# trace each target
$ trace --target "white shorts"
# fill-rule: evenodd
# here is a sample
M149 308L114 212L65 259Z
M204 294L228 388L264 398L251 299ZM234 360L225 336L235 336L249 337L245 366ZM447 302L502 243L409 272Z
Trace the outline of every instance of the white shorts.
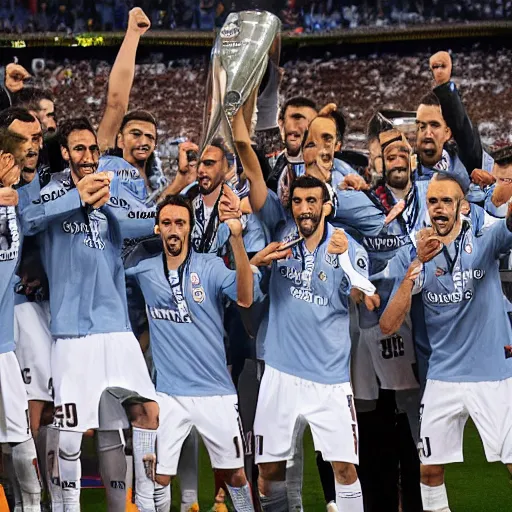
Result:
M212 467L216 469L237 469L244 466L244 438L241 421L238 412L238 395L210 396L203 397L173 396L157 392L160 409L160 425L157 435L157 474L176 476L182 445L194 426L201 436L210 456Z
M157 401L156 393L148 372L143 355L137 340L131 332L96 334L80 338L57 339L52 348L52 367L55 396L54 425L60 429L84 432L89 429L115 430L130 427L123 405L131 402Z
M391 336L385 336L378 325L368 329L360 329L359 339L352 353L352 381L355 397L361 400L377 400L379 396L379 388L398 391L419 388L419 384L415 376L413 368L416 361L411 329L405 321L398 332Z
M49 327L50 320L49 303L29 302L15 306L15 335L16 347L15 352L21 367L28 397L28 400L53 401L53 391L51 369L51 353L53 341Z
M27 395L23 381L20 367L14 351L0 354L0 443L19 443L24 442L31 438L29 422Z
M420 408L420 436L419 451L421 463L428 465L439 465L463 461L463 433L467 418L471 417L477 428L484 446L486 457L489 462L501 461L506 464L512 464L512 378L500 381L488 382L470 382L458 383L428 380Z
M321 452L325 461L334 462L358 463L358 431L352 390L349 383L326 385L307 380L281 372L267 365L262 378L259 394L254 425L256 463L263 463L290 460L293 456L293 452L300 425L299 419L301 415L308 423L312 433L315 449Z

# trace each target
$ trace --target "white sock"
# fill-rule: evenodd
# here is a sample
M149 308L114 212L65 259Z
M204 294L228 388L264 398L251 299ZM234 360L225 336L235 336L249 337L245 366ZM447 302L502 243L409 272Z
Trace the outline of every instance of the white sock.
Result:
M242 487L232 487L227 484L226 485L232 500L236 512L254 512L254 508L251 495L251 492L248 484L247 483Z
M156 509L156 512L169 512L171 505L171 483L165 487L155 482L154 500Z
M81 467L80 457L81 453L81 445L83 433L79 432L61 430L59 434L59 454L58 458L60 482L62 491L63 512L80 512L80 489Z
M154 494L155 488L154 479L156 471L156 443L157 431L144 429L133 427L133 454L135 470L135 485L136 495L135 502L140 512L156 512L154 500Z
M448 498L445 484L433 487L422 484L420 484L423 507L424 511L435 512L450 512L449 509Z
M364 512L361 485L358 478L353 484L347 485L343 485L335 481L336 499L336 504L339 510L345 512Z
M14 501L15 507L14 512L22 512L23 505L22 504L22 499L20 487L16 477L12 459L12 450L10 445L6 444L2 444L2 454L4 473L8 477L11 490Z
M38 474L37 463L37 455L34 441L31 437L29 440L18 444L12 447L12 457L15 473L20 487L24 512L40 512L41 488Z
M59 450L59 430L53 426L49 426L47 430L45 455L46 461L46 473L43 477L46 481L51 500L52 512L63 512L63 505L62 490L60 482L58 454Z
M177 475L179 479L181 492L181 512L187 512L192 505L198 501L198 469L199 439L197 431L194 427L191 432L183 444L178 466Z
M289 512L286 484L286 481L266 481L265 484L268 490L268 494L263 496L260 492L260 503L264 512Z

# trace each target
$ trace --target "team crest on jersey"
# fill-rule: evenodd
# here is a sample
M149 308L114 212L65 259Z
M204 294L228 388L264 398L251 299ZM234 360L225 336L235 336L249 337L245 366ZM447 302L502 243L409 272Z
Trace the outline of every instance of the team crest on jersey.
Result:
M446 274L446 270L441 268L442 267L437 267L435 273L436 277L440 277Z
M194 272L190 274L190 277L192 285L199 285L200 283L200 279L197 273Z
M323 271L321 271L318 276L319 276L319 279L324 282L327 280L327 276L325 272Z
M472 245L468 243L468 244L465 245L464 249L467 254L471 254L472 252Z
M365 270L367 269L367 262L364 257L359 257L356 262L357 265L360 269Z
M203 287L196 287L198 288L193 288L192 293L193 299L196 303L200 304L204 301L205 297L205 293Z

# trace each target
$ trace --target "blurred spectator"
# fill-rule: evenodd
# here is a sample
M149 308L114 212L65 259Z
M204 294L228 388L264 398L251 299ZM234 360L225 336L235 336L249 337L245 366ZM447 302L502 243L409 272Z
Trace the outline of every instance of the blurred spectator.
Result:
M32 16L29 10L25 4L23 0L15 0L15 4L13 9L12 22L12 26L15 31L19 33L26 31L31 31L34 29L32 20Z
M26 6L27 0L0 0L0 31L26 32L35 30L44 32L48 30L48 17L55 17L49 28L55 30L60 26L60 30L80 32L86 30L125 30L128 10L137 4L147 12L156 28L164 30L179 28L198 30L211 30L222 25L227 15L234 9L238 10L251 9L255 6L276 12L282 20L284 29L310 32L329 31L341 28L351 29L366 26L381 26L450 23L464 21L512 19L512 0L481 0L476 3L471 0L379 0L375 2L364 0L280 0L266 3L262 0L240 0L235 4L234 0L98 0L75 0L66 5L65 0L54 5L55 0L41 0L34 21Z
M62 32L71 33L74 24L73 15L69 12L67 2L66 0L60 0L58 6L57 12L54 17L52 23L52 29L58 32Z
M46 0L39 1L38 10L35 16L34 23L35 29L39 32L49 32L51 27L51 17L48 11L48 4Z

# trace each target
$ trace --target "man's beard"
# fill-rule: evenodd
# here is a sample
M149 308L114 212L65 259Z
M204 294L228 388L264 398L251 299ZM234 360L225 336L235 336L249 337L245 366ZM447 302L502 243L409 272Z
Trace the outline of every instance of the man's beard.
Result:
M408 171L403 168L396 168L388 171L387 182L390 187L395 188L399 190L404 190L409 183L409 177L407 173L403 171ZM398 174L395 172L402 171Z
M203 176L198 178L198 186L200 194L204 196L208 195L214 191L220 183L221 182L217 183L212 179L207 176ZM202 181L204 178L204 182Z
M183 247L183 242L176 236L170 236L166 241L166 243L167 251L169 255L174 257L178 256L182 253Z
M320 222L320 216L312 214L301 214L297 219L298 228L301 235L305 238L309 238L315 233L319 226ZM302 221L307 220L311 222L307 222L305 226Z

